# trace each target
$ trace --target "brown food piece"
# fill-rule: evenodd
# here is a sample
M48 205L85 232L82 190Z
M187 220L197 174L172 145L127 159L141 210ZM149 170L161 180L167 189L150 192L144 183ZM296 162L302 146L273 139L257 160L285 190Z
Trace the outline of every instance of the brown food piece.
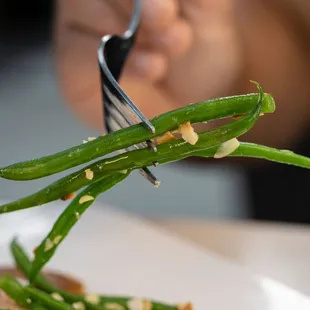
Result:
M186 122L186 123L179 126L179 132L181 133L183 140L184 140L189 143L189 144L194 145L196 144L199 138L198 134L195 131L190 122Z
M191 303L187 303L183 304L178 304L178 310L193 310L193 307Z
M175 136L169 131L167 132L163 135L156 138L156 141L158 145L159 145L170 142L174 140L176 140Z
M61 196L61 200L66 201L72 199L76 197L76 194L74 193L70 193L66 195L62 197Z
M65 275L54 271L44 272L43 274L47 279L50 283L56 286L61 289L74 294L85 294L85 288L83 284L78 280L68 275ZM0 289L0 308L7 308L11 310L18 310L22 309L3 292ZM10 275L17 278L21 280L26 280L25 276L19 271L15 268L11 267L0 267L0 277L6 275Z

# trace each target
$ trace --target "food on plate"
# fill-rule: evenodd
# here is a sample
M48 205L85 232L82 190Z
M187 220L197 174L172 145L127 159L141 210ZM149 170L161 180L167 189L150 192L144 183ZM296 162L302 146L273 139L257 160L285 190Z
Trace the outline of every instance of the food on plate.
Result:
M49 282L53 285L60 288L62 290L75 294L86 294L85 288L82 282L76 279L71 276L62 274L57 272L47 272L43 274ZM27 283L27 279L25 275L19 270L15 267L7 266L9 267L4 267L0 268L0 278L9 275L13 277L22 283ZM13 310L25 309L19 305L3 291L0 289L0 308L8 309ZM55 294L52 296L55 298Z
M182 303L170 305L144 298L140 298L128 296L105 296L95 293L87 292L85 288L81 282L69 276L65 276L58 273L54 273L49 272L38 274L34 280L30 283L32 264L27 254L15 238L11 243L11 253L16 265L16 268L4 268L0 283L0 291L2 290L0 297L0 307L11 307L8 309L75 309L116 310L192 310L191 303Z
M151 120L156 132L151 134L141 123L111 133L88 139L85 143L58 153L0 168L0 177L8 180L24 181L42 178L84 164L86 166L61 178L48 186L30 195L0 206L0 214L39 206L58 199L71 201L56 221L48 234L34 250L34 257L31 261L16 240L12 241L11 249L17 268L24 274L28 281L26 285L20 282L17 274L4 275L0 281L0 288L20 306L26 309L83 309L126 310L191 310L191 304L168 305L148 300L143 300L132 297L111 297L96 295L86 295L82 292L73 291L59 283L54 283L48 275L43 276L42 271L73 227L98 196L127 179L132 171L158 163L165 164L193 156L218 158L229 157L252 157L310 169L310 159L287 150L280 150L267 146L238 141L240 137L251 129L259 118L275 112L275 103L272 96L264 92L261 86L256 83L259 93L220 98L192 104L160 115ZM101 157L143 142L150 139L157 145L157 152L152 151L147 148L123 152L121 154L103 158ZM195 132L193 125L219 119L229 119L228 123L204 132ZM82 290L82 285L76 287Z

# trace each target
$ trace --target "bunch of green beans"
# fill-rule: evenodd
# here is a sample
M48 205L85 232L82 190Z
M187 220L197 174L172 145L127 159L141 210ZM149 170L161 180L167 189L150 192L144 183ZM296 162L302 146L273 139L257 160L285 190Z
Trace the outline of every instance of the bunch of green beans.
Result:
M52 284L42 275L38 273L38 275L31 285L22 286L16 279L9 275L4 276L0 281L0 288L19 305L26 309L48 309L52 310L57 309L75 309L73 305L82 304L85 310L111 310L111 305L114 305L115 309L129 310L128 303L134 297L128 296L107 296L97 295L96 301L89 299L87 295L83 294L73 294L62 290ZM30 280L32 264L27 254L15 238L11 243L11 252L17 268L23 273L26 279ZM151 300L152 310L178 310L177 305L170 305ZM55 293L62 298L60 300L54 299Z
M245 95L221 98L193 104L168 112L154 118L151 121L156 130L155 134L150 133L143 125L139 124L102 136L100 136L96 139L61 152L40 158L27 161L0 168L0 177L13 180L29 180L36 179L51 175L79 165L87 163L95 159L130 146L155 138L164 134L169 131L176 130L181 125L188 121L193 124L235 116L248 114L258 103L258 94L249 94ZM273 113L275 110L275 105L273 97L269 94L264 94L261 104L261 113Z
M84 297L61 292L64 299L68 304L54 300L49 305L50 293L58 290L50 285L39 273L52 257L61 243L82 215L98 196L126 179L132 171L143 167L152 166L154 162L165 164L192 156L207 157L214 157L223 143L239 137L249 131L255 124L261 114L275 112L275 103L272 96L264 92L260 85L256 84L258 88L258 94L253 94L221 98L193 104L161 115L151 120L156 130L155 134L150 133L141 123L98 138L89 142L55 154L32 160L14 164L0 169L0 177L17 181L33 180L54 174L76 166L87 164L85 166L33 194L0 206L0 214L38 206L67 196L82 189L56 221L52 229L37 248L33 262L28 259L15 241L12 246L12 252L17 264L30 281L31 286L23 287L10 277L3 278L0 286L10 297L17 299L26 307L27 299L34 300L37 309L72 309L70 303L82 301L87 309L105 309L104 305L99 307L85 303ZM233 117L242 116L214 129L199 133L197 142L193 146L181 138L158 145L156 153L147 148L131 151L107 158L101 158L97 161L89 164L92 160L150 139L154 139L170 131L175 131L182 125L188 122L192 124ZM258 158L305 168L310 168L310 159L286 150L278 150L270 147L248 143L240 142L239 147L226 156L235 157L247 157ZM156 304L155 310L176 309L167 305ZM125 307L126 298L116 301ZM91 171L92 177L88 178L85 171Z

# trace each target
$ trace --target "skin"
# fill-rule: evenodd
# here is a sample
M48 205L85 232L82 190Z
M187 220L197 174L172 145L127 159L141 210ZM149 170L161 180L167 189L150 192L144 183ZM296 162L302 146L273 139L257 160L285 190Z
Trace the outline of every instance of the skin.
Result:
M280 148L291 148L305 131L309 118L308 100L310 93L308 83L310 75L307 43L310 35L310 5L308 0L207 0L149 0L143 2L141 29L136 46L129 60L120 83L123 88L148 118L190 103L215 97L252 92L254 86L248 81L252 79L261 83L265 91L273 93L277 106L277 112L270 117L263 117L242 140L265 144ZM100 36L110 33L122 33L129 19L132 0L58 0L55 24L55 60L60 87L71 110L87 125L102 131L101 97L96 53Z

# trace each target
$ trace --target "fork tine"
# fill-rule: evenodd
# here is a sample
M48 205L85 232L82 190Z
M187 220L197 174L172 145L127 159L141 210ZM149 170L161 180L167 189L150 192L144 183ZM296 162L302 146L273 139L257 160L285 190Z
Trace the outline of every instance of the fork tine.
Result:
M131 120L127 118L129 116L127 115L126 114L126 110L128 110L126 106L124 104L120 103L118 98L114 96L114 98L113 99L113 95L109 89L104 84L104 90L109 108L113 107L113 108L117 110L118 113L122 115L122 116L128 123L128 125L134 125L135 123Z
M118 107L112 103L110 103L110 99L108 94L106 94L107 96L107 102L105 106L106 110L109 114L109 118L113 117L115 121L119 124L119 129L132 125L136 124L135 123L129 120L124 113L122 113ZM149 147L151 150L156 152L157 151L157 147L156 146L151 140L148 140L144 143L140 143L143 144L145 148L145 146Z
M144 168L139 169L140 174L146 178L149 181L156 187L158 187L160 183L160 182L153 174L148 168L144 167ZM119 129L120 129L119 125L114 118L112 118L110 124L111 128L115 131ZM131 151L140 148L136 145L134 145L131 147L126 148L126 150ZM121 153L126 152L123 150L118 151ZM156 166L156 162L155 161L154 166Z
M110 126L112 131L116 131L121 129L124 128L120 122L118 121L120 120L111 115L110 118L109 122L109 126ZM157 152L157 148L156 146L152 141L148 140L146 142L142 142L138 144L134 145L133 145L134 149L142 149L148 147L150 148L150 144ZM127 148L128 150L132 150L133 148ZM153 149L150 150L153 151Z
M160 184L160 182L153 174L148 168L142 168L138 170L140 171L139 172L148 180L155 186L153 187L158 187Z

